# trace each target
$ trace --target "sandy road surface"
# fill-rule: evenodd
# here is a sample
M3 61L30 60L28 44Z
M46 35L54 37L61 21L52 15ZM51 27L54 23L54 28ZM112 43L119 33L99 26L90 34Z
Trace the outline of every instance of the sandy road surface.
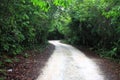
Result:
M43 69L43 74L42 72L40 76L37 76L39 77L35 80L105 80L103 75L101 71L98 66L98 65L94 64L96 63L84 55L85 54L75 48L69 45L63 44L58 41L51 41L49 42L53 44L54 46L55 44L55 50L49 59L46 65Z

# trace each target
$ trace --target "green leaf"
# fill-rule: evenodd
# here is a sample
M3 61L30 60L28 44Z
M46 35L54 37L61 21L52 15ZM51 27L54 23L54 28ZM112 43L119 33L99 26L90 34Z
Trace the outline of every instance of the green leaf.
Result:
M13 63L12 59L5 59L5 62L9 63Z

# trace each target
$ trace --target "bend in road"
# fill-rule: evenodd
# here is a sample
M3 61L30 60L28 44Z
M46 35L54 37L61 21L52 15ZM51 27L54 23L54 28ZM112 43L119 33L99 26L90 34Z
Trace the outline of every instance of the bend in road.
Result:
M73 47L69 45L60 43L59 41L49 41L51 44L55 45L55 49L53 53L49 59L46 65L43 69L43 73L38 76L37 80L105 80L104 77L104 76L99 68L97 64L94 64L96 63L84 55L84 53Z

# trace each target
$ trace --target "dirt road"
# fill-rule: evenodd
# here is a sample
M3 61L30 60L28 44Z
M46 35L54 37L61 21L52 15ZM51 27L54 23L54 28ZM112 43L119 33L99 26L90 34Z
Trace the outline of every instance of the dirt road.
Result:
M84 53L83 53L77 49L69 45L60 43L59 41L51 41L49 42L53 44L54 46L55 44L55 49L53 53L49 59L46 65L43 69L43 74L42 72L40 76L37 76L39 77L35 80L105 80L107 79L104 79L104 75L103 74L99 68L99 66L93 61L84 55Z

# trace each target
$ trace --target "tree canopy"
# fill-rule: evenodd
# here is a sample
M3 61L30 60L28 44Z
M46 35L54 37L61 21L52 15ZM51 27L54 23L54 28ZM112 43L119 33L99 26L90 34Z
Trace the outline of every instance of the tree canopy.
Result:
M120 55L120 4L120 0L0 0L0 60L2 59L3 55L11 56L15 56L19 54L23 51L27 49L31 49L35 48L39 46L41 47L46 46L48 39L62 39L66 42L73 45L82 46L86 46L95 51L101 56L103 57L115 59L119 61ZM0 66L2 65L2 61L0 61Z

